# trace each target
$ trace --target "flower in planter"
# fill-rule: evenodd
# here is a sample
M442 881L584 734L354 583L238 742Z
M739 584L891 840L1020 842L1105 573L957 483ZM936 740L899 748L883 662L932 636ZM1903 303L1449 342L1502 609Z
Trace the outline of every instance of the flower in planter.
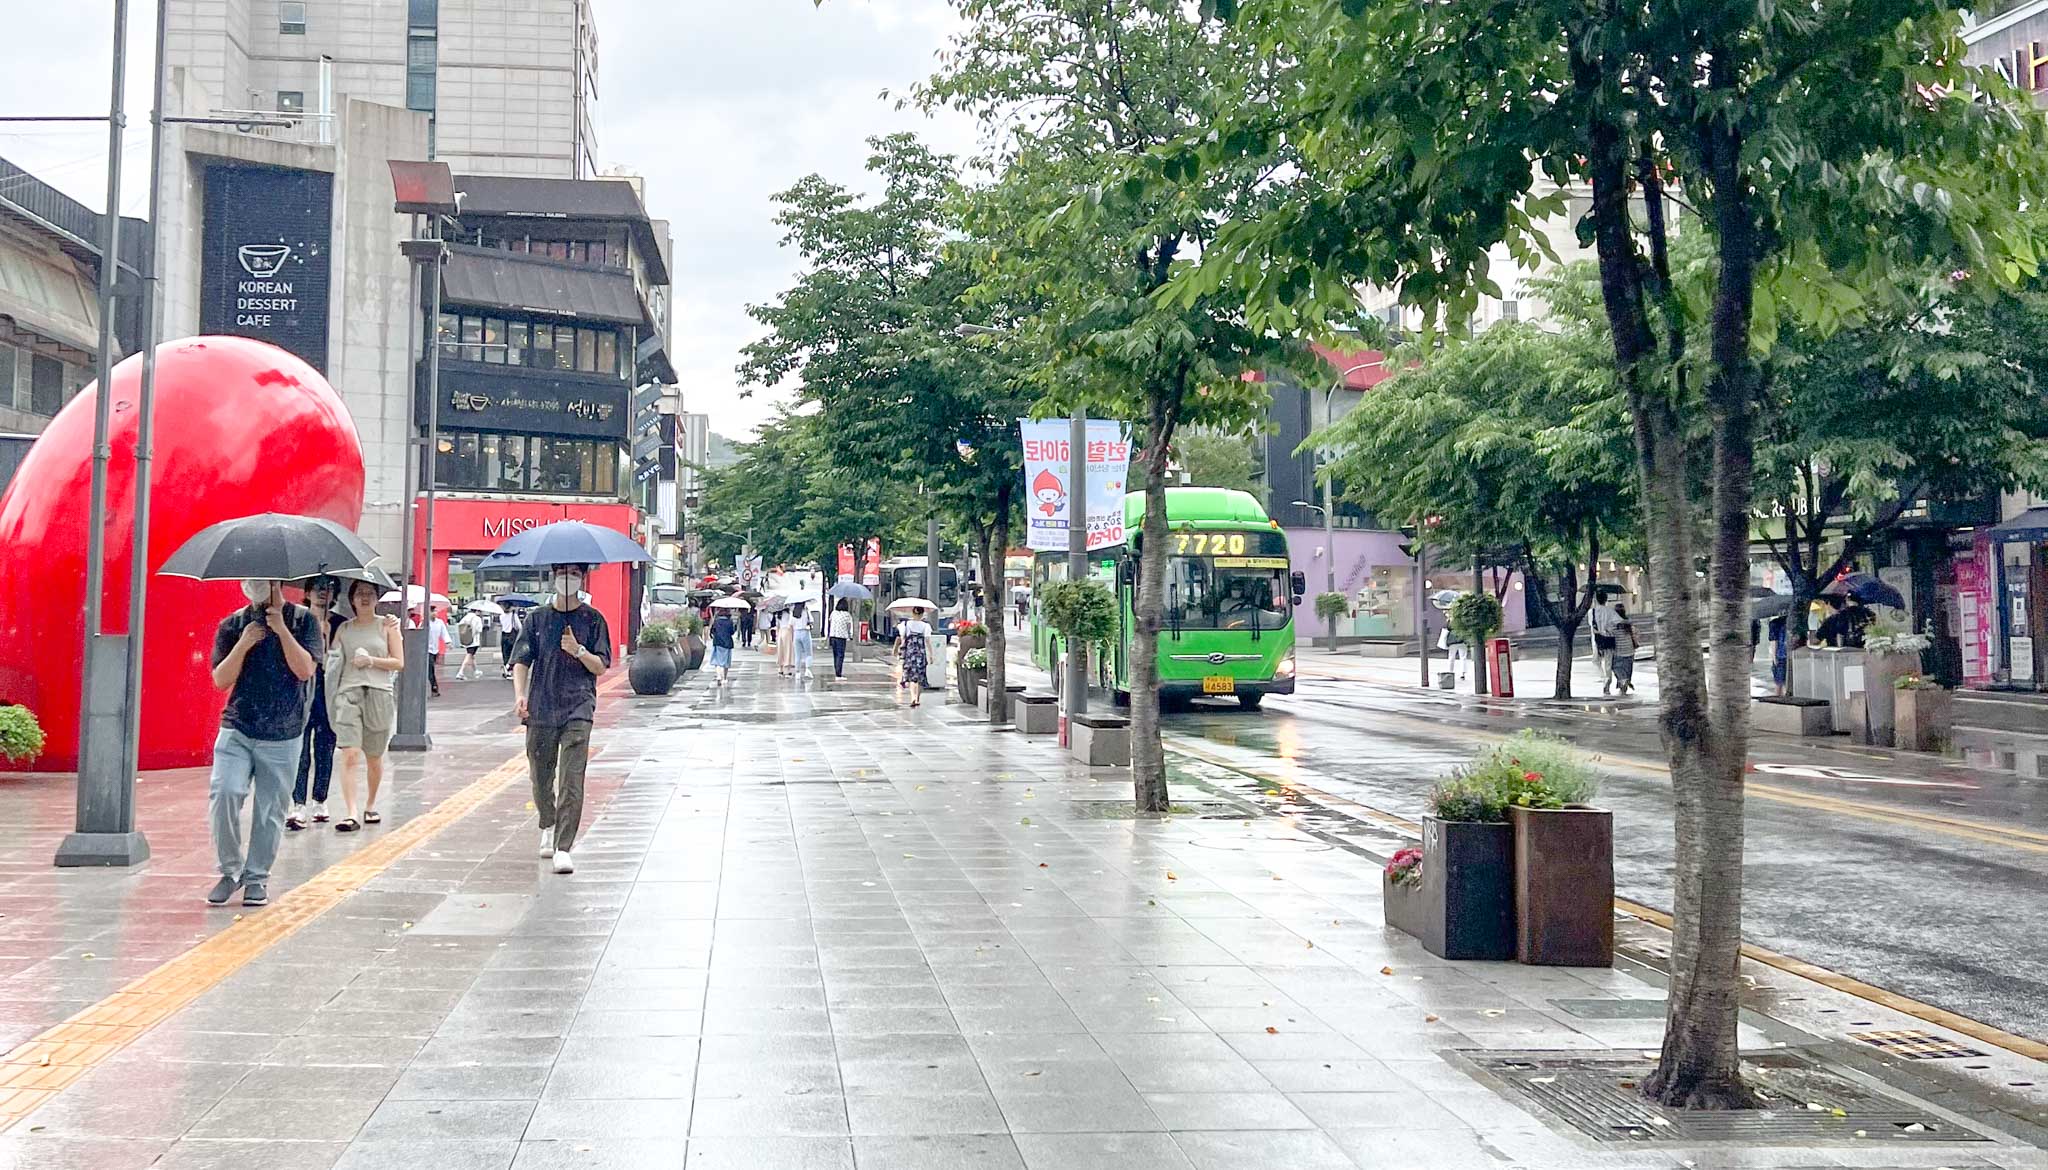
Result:
M1510 806L1540 809L1554 809L1587 804L1597 791L1598 779L1590 756L1558 737L1525 729L1498 745L1482 750L1461 771L1432 790L1429 800L1430 814L1446 821L1501 821Z
M987 627L984 623L972 621L966 621L955 624L954 629L955 634L962 637L977 636L985 636L987 632Z
M1937 680L1921 674L1905 674L1896 678L1893 683L1894 689L1916 691L1939 690L1945 689Z
M988 665L988 656L986 650L977 648L969 651L962 658L962 666L966 669L973 670L986 669Z
M1419 886L1422 878L1423 854L1419 848L1410 847L1397 851L1385 866L1385 874L1396 886L1407 888Z

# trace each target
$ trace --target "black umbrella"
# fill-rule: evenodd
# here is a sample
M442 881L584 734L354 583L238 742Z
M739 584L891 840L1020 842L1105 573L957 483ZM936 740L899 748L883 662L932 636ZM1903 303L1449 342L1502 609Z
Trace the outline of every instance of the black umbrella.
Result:
M1845 576L1829 586L1826 592L1831 594L1846 595L1867 605L1873 604L1902 609L1906 608L1903 596L1897 589L1867 573L1853 573Z
M300 580L325 574L354 577L374 568L379 556L351 530L332 521L313 517L270 513L225 521L202 530L177 550L158 570L158 574L202 580Z

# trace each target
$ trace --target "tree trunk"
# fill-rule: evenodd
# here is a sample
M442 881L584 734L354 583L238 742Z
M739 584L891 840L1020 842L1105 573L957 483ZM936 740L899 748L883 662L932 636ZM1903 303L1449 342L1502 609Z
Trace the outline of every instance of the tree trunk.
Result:
M1671 1107L1715 1109L1753 1108L1758 1101L1741 1080L1737 1039L1744 837L1743 798L1749 712L1751 651L1747 635L1756 369L1749 351L1757 240L1740 161L1741 131L1727 127L1713 131L1703 145L1711 176L1720 266L1710 329L1712 365L1706 393L1712 440L1709 685L1704 708L1688 702L1685 727L1672 726L1675 814L1674 921L1666 1030L1658 1067L1642 1086L1646 1095ZM1710 87L1725 91L1731 88L1725 51L1709 61ZM1696 636L1678 647L1680 655L1697 660ZM1675 640L1660 638L1660 675ZM1689 562L1666 566L1665 576L1676 578Z
M1171 440L1172 418L1160 393L1155 391L1149 400L1144 485L1146 504L1142 521L1139 584L1135 607L1130 661L1133 771L1135 806L1139 811L1164 812L1170 807L1161 735L1158 669L1158 639L1163 624L1165 584L1169 539L1166 497L1167 467L1165 452Z
M990 687L990 718L992 724L1007 724L1010 719L1006 684L1007 592L1005 573L1010 527L1010 476L998 488L992 541L988 534L982 537L981 557L984 588L984 622L988 630L986 650L988 661L986 685Z

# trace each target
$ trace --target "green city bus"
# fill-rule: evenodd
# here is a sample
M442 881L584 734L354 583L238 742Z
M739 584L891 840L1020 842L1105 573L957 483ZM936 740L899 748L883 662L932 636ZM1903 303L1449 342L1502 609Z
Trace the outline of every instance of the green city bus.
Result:
M1305 590L1301 575L1291 573L1286 536L1252 495L1239 490L1211 488L1169 488L1167 494L1170 555L1167 567L1166 621L1159 638L1158 662L1162 704L1178 706L1200 696L1234 696L1245 709L1257 708L1268 693L1292 694L1295 681L1293 610ZM1124 498L1126 543L1090 552L1090 578L1115 590L1121 626L1107 661L1096 664L1095 678L1111 688L1119 703L1128 703L1139 555L1146 497L1134 492ZM1064 683L1058 665L1063 639L1046 625L1037 600L1044 584L1068 578L1066 552L1038 552L1033 560L1032 662Z

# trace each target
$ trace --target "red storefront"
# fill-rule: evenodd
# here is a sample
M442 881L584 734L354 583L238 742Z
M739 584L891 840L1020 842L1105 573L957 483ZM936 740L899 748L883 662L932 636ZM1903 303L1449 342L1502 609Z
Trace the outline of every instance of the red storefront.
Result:
M430 576L432 591L464 599L506 591L539 592L545 590L545 570L475 571L484 556L517 532L570 518L610 529L644 544L640 513L633 505L560 502L516 498L484 499L439 497L434 505L434 544ZM585 588L612 632L614 663L622 662L638 611L639 586L633 566L605 565L595 570ZM415 564L425 557L425 496L416 510ZM455 579L457 593L449 594L451 578Z

